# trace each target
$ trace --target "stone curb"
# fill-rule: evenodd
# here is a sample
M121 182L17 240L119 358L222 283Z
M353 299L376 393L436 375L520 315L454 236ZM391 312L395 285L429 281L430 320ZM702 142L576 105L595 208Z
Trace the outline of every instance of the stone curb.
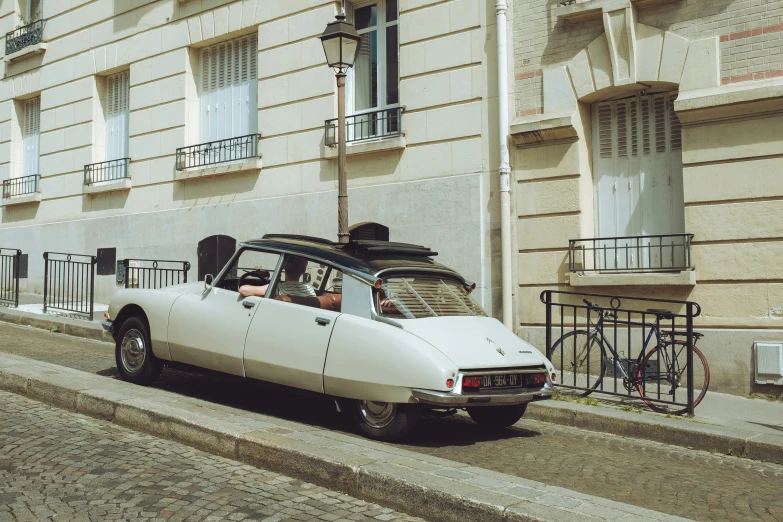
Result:
M762 461L783 464L783 447L777 441L767 440L764 435L749 436L740 430L723 427L717 428L707 424L696 426L685 425L687 421L660 417L650 418L632 418L639 415L606 408L596 408L578 404L549 401L545 403L533 403L529 405L526 416L531 419L593 431L637 438L694 449L738 455ZM0 321L50 330L56 326L59 333L90 339L114 343L111 337L99 324L55 316L42 316L10 309L0 309Z
M216 454L294 477L430 520L448 522L468 519L480 522L523 521L559 522L563 521L638 520L671 521L684 519L438 458L302 424L235 409L156 389L150 389L72 369L8 354L0 354L0 389L19 394L59 407L192 446Z

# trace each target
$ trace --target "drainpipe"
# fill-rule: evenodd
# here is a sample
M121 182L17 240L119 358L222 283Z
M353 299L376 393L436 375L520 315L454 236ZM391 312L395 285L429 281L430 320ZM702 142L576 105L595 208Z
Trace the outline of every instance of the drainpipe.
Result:
M499 173L500 177L501 221L502 304L503 322L506 327L514 331L513 310L513 296L511 230L510 185L510 165L508 143L509 124L508 119L508 76L507 53L507 5L506 0L496 0L497 29L498 81L499 141Z

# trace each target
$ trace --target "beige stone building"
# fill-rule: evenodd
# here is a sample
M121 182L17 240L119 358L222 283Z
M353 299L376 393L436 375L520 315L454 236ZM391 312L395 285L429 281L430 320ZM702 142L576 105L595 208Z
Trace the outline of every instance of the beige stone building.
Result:
M544 309L537 298L544 288L597 293L693 300L704 308L695 328L708 335L700 344L711 365L711 389L743 394L758 390L779 394L781 386L757 385L753 341L783 341L783 126L783 2L776 0L743 1L727 0L515 0L514 5L514 117L511 128L518 252L518 320L523 334L540 340Z
M477 282L480 303L541 347L544 309L538 298L544 288L697 300L705 308L697 322L712 369L712 389L744 394L781 388L755 385L754 341L783 341L783 115L783 0L345 0L346 12L363 39L347 88L350 219L356 235L427 244L441 253L439 259ZM213 271L235 242L277 231L336 238L336 86L317 36L342 8L336 0L1 0L0 30L6 34L4 59L0 64L0 178L4 183L0 213L0 247L20 249L27 255L26 292L42 292L44 251L107 255L109 259L176 259L192 263L191 278ZM118 287L114 274L96 277L96 299L105 302ZM502 207L506 187L510 189L511 205Z

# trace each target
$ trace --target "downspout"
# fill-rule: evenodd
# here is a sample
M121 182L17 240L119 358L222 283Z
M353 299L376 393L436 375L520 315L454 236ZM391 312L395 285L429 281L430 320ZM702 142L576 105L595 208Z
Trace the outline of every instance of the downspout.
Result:
M512 251L511 228L510 185L510 165L508 143L509 121L508 106L507 19L507 5L506 0L496 0L497 29L498 91L499 131L499 163L501 210L501 226L502 306L503 322L506 327L514 332L513 309Z

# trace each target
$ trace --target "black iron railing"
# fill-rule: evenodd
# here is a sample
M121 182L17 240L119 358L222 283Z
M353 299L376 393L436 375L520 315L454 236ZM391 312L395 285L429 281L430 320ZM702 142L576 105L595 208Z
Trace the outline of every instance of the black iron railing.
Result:
M665 408L672 413L691 413L706 392L709 382L709 371L705 358L694 346L702 334L693 331L693 321L701 312L700 306L694 302L579 293L546 290L539 297L545 306L546 354L556 369L555 387L562 393L584 396L594 392L626 397L637 395L652 409Z
M397 136L402 133L401 119L404 111L404 106L353 115L346 117L346 143L376 138L381 138ZM337 118L325 121L325 146L333 146L337 145Z
M43 31L46 19L40 19L32 23L16 29L6 34L6 57L25 48L43 42Z
M201 167L233 161L258 157L258 142L261 136L255 133L249 135L180 148L176 149L176 169L181 170L196 167Z
M84 181L85 185L89 185L103 182L119 180L128 178L128 174L130 158L123 158L121 159L113 160L84 166Z
M87 316L92 321L94 310L94 287L95 267L98 259L94 256L51 252L45 252L43 256L45 261L44 272L44 300L43 311L45 312L49 309L61 310Z
M569 241L569 272L582 272L665 271L682 271L692 269L691 248L693 234L669 234L667 235L654 235L619 237L580 239Z
M21 250L0 248L0 303L13 306L18 306L19 300L19 270L22 253Z
M3 181L3 198L8 198L36 193L40 191L40 175L32 175L28 176L13 178Z
M182 261L149 260L145 259L125 259L121 261L124 270L125 284L125 288L132 288L155 289L183 283L187 283L187 275L191 266L189 262Z

